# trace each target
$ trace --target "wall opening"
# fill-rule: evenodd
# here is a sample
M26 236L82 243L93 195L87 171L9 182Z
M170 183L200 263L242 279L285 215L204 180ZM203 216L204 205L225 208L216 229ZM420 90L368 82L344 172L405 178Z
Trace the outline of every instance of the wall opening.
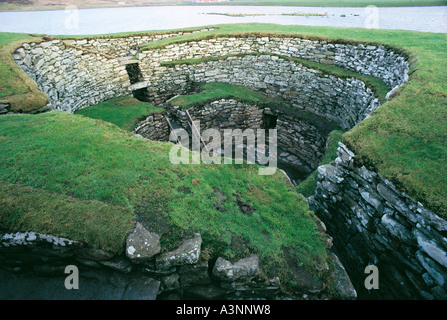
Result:
M266 129L275 129L277 125L278 116L270 114L264 113L263 118L263 128Z

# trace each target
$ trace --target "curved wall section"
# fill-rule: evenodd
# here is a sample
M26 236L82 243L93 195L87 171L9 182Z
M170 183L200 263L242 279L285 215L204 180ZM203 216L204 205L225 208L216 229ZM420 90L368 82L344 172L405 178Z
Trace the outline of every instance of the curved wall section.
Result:
M25 44L14 53L13 57L19 65L37 84L39 89L46 94L53 108L66 111L73 112L83 107L95 104L119 96L127 94L130 83L125 67L116 59L107 57L98 53L85 51L69 46L59 40L54 40L48 42Z
M149 70L161 62L191 59L199 59L205 57L257 53L268 53L304 59L326 64L336 65L363 74L372 75L382 79L391 88L402 84L408 80L409 63L403 55L385 47L359 44L333 43L322 40L310 40L293 37L221 37L221 38L187 42L187 43L172 44L162 48L149 50L139 54L143 70Z
M161 102L175 95L187 93L195 83L224 82L245 87L265 93L269 96L290 105L291 110L302 110L327 119L337 123L339 127L346 130L351 128L363 119L380 105L379 100L375 97L374 92L358 79L350 78L344 79L323 73L319 71L307 68L296 62L284 60L276 56L264 55L255 56L249 55L241 57L231 57L220 60L191 65L178 65L172 68L160 67L153 69L149 77L148 96L152 97L154 103Z
M138 63L144 78L142 85L139 89L151 86L155 76L160 72L162 62L239 54L271 54L302 58L327 64L333 64L364 74L369 74L383 79L390 88L403 84L408 78L409 63L403 55L382 46L365 46L361 44L331 43L321 40L310 40L288 37L224 37L179 43L138 53L135 48L142 43L159 40L159 37L135 37L65 41L57 40L25 44L13 54L14 59L48 97L52 106L56 109L73 112L80 108L107 100L111 98L131 93L133 89L130 84L125 65L129 63ZM180 34L176 33L162 36L167 37ZM292 87L286 83L284 87ZM157 89L163 91L163 87Z

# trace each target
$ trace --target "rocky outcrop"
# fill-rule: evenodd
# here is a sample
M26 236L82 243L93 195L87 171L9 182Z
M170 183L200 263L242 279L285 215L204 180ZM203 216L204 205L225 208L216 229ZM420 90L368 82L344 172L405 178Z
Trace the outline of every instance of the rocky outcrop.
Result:
M338 155L334 165L328 164L318 168L318 185L315 195L309 198L310 206L328 226L328 232L334 237L334 244L345 267L352 278L358 292L367 297L374 296L382 298L429 299L447 299L447 240L446 236L447 222L401 191L387 179L373 170L367 168L360 163L355 154L344 145L340 143ZM365 277L364 269L370 264L376 265L380 273L380 284L378 292L367 292L363 284Z

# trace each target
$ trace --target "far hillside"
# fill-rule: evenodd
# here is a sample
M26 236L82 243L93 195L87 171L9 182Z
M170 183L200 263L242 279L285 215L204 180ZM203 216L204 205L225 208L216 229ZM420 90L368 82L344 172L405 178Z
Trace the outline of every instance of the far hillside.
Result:
M69 6L75 6L81 8L127 7L144 6L177 5L231 5L260 6L305 6L326 7L365 7L369 5L374 5L379 7L422 6L434 6L447 5L447 1L441 0L340 0L247 0L151 0L147 1L143 0L132 0L128 1L110 0L86 0L82 1L62 0L0 0L0 10L52 10L63 9Z

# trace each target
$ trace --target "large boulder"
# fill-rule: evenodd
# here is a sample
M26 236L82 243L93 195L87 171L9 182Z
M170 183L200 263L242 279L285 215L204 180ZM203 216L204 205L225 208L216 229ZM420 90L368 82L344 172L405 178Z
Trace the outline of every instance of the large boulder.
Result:
M131 234L127 237L126 244L126 255L134 262L143 262L148 260L152 258L161 251L160 237L157 233L152 233L147 230L139 223L137 223L135 228Z
M172 251L161 254L156 257L156 268L161 270L165 270L175 266L196 264L199 260L199 258L201 251L202 238L200 234L196 233L192 239L184 240L182 244L176 249Z

